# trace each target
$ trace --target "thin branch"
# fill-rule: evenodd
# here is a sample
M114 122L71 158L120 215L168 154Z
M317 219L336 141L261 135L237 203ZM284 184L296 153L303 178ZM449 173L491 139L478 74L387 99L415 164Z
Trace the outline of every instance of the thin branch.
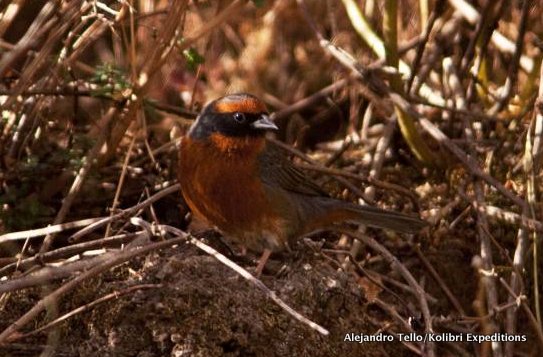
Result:
M0 244L10 241L17 240L21 240L29 238L33 238L56 233L62 232L68 230L87 226L91 224L99 221L105 218L103 217L99 217L97 218L91 218L75 221L48 226L43 228L35 229L24 231L13 232L0 235Z

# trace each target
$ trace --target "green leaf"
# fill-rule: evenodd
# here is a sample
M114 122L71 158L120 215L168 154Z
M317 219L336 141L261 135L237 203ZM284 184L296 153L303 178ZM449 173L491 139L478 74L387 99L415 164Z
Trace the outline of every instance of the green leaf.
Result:
M115 98L117 94L119 94L126 89L130 87L130 83L125 73L121 69L117 68L110 64L105 64L96 67L95 74L90 81L98 86L92 91L91 95L98 96L105 96Z
M205 59L204 57L197 52L197 50L191 47L191 48L184 50L183 53L187 62L187 64L190 70L194 71L197 69L198 65L204 63Z

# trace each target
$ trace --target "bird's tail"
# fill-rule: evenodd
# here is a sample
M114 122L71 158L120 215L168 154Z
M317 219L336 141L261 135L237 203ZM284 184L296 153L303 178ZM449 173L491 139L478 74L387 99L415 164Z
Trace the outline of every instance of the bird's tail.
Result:
M353 205L349 207L344 208L348 214L352 215L352 219L357 222L370 226L380 228L389 229L400 232L407 233L416 233L429 224L417 217L415 217L397 212L390 211L367 205Z
M388 229L405 233L416 233L429 224L417 217L416 217L367 205L358 205L331 199L326 202L321 201L319 206L324 209L313 216L310 223L307 228L310 230L348 221L379 228Z

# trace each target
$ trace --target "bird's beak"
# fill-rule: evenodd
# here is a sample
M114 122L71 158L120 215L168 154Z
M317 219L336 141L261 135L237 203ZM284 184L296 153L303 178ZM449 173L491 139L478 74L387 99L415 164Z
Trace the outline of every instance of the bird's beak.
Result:
M258 119L252 123L251 122L251 127L255 129L264 130L278 130L278 127L271 121L269 116L266 114L262 114L259 119Z

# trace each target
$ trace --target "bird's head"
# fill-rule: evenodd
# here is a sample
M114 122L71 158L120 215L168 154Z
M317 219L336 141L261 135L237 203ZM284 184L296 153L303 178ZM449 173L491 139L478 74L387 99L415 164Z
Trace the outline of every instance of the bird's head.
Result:
M190 138L204 140L213 137L211 136L229 138L263 138L267 131L278 130L277 126L271 121L264 103L259 99L252 95L244 93L231 94L217 99L206 105L191 128L188 134Z

